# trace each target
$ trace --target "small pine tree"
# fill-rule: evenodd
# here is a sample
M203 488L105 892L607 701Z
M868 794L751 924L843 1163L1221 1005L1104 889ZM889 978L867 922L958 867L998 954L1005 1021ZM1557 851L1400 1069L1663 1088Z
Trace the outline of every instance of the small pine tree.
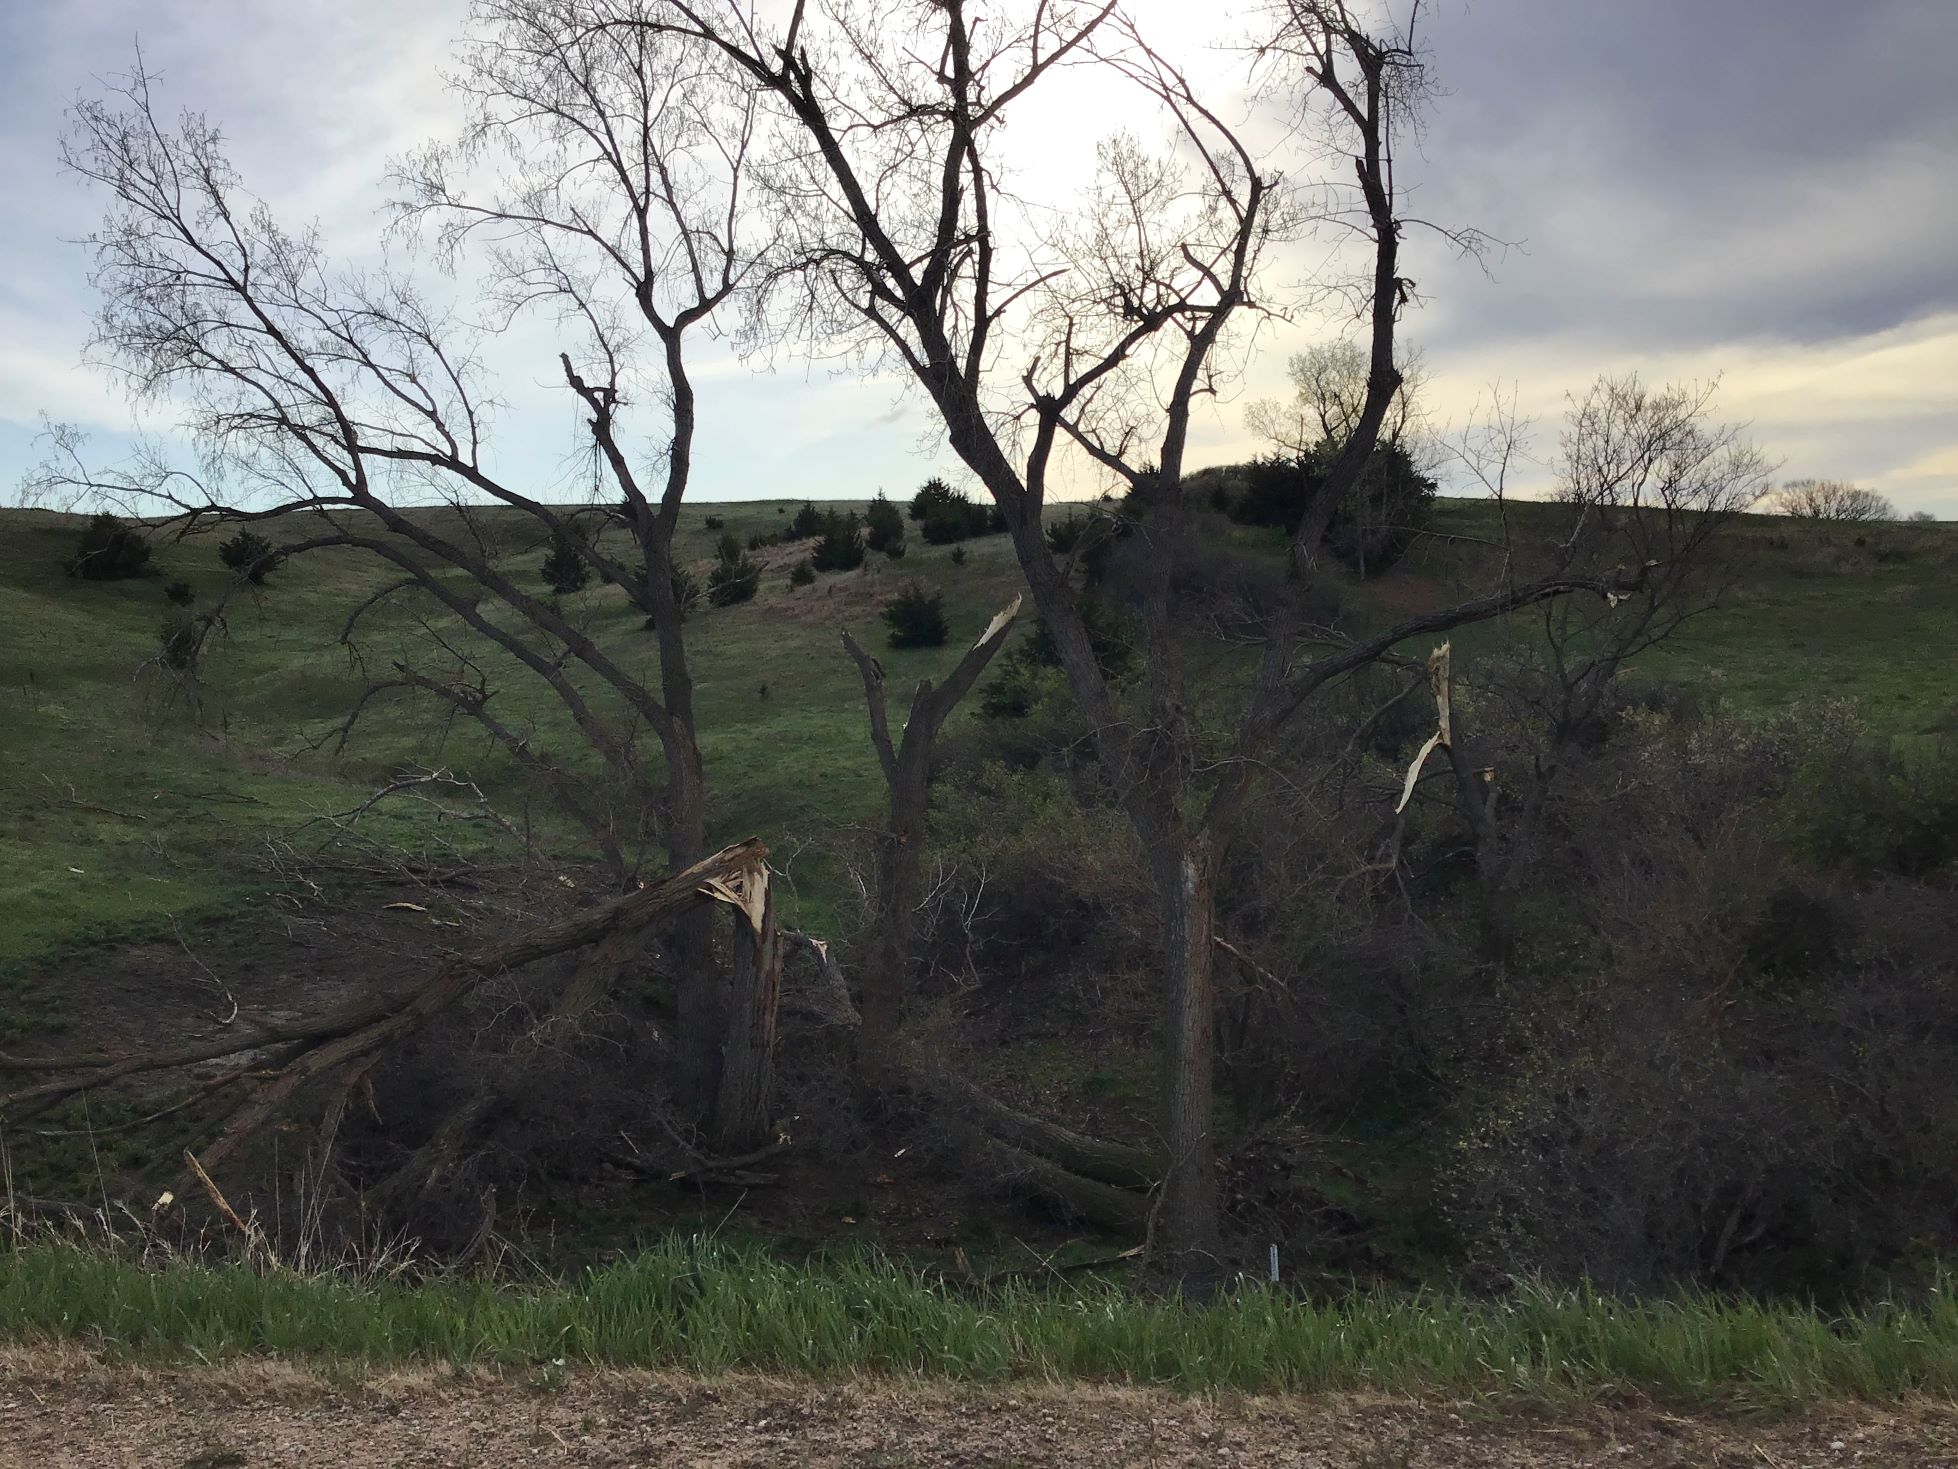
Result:
M561 527L553 531L550 549L541 567L542 578L554 595L563 596L582 590L590 581L590 568L571 532Z
M942 645L948 640L949 630L944 614L942 595L926 592L919 582L913 579L900 594L883 609L882 617L889 630L889 645L894 648L933 647Z
M150 543L135 529L105 511L94 516L79 536L76 552L66 565L67 574L86 580L108 581L132 578L150 572Z
M868 549L896 558L903 554L906 537L904 518L900 509L880 491L870 504L866 519Z
M676 564L672 569L671 584L674 598L683 619L696 609L701 599L701 587L696 577L685 567Z
M863 564L865 553L860 518L852 511L842 518L832 513L810 557L815 570L828 572L854 570Z
M162 663L173 671L189 673L195 669L202 646L203 621L182 606L172 606L165 617L159 630L159 656Z
M809 539L824 535L830 516L817 510L811 502L805 501L798 510L788 526L786 535L789 540Z
M730 531L721 536L717 545L717 560L708 577L708 599L713 606L730 606L753 598L760 583L760 566L744 551L738 538Z
M166 601L174 607L189 607L194 602L194 591L188 582L180 580L165 585L164 592Z
M965 502L967 497L939 478L934 477L926 481L909 503L907 514L911 520L921 522L929 518L933 511Z
M792 586L799 587L809 585L816 580L816 572L809 560L806 558L794 564L790 572L789 579Z
M269 574L280 564L282 558L266 537L248 528L243 528L218 546L219 559L226 567L241 574L253 585L261 585Z
M962 566L966 564L967 558L967 553L964 545L954 545L949 557L950 562L955 566Z
M1078 516L1071 516L1066 520L1053 523L1045 528L1045 537L1051 552L1057 555L1066 555L1072 553L1080 543L1088 523Z
M921 533L927 544L948 544L984 535L995 529L1004 529L1003 517L996 527L993 522L997 512L975 502L959 491L948 490L929 506L921 524Z

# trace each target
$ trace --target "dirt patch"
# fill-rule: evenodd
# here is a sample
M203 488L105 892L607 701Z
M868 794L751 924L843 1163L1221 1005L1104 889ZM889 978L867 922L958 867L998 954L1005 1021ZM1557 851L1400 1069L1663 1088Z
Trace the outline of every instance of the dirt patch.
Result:
M824 1385L745 1378L710 1380L646 1374L351 1374L258 1363L157 1371L107 1364L81 1354L50 1351L0 1357L0 1466L159 1466L163 1469L386 1465L801 1466L1161 1466L1191 1464L1369 1469L1584 1466L1931 1466L1958 1463L1958 1410L1947 1404L1839 1406L1779 1420L1666 1413L1649 1407L1542 1410L1345 1396L1304 1399L1180 1396L1128 1389L966 1388L873 1381Z
M221 920L180 926L168 937L102 944L64 954L29 971L23 988L56 1026L17 1045L24 1054L148 1051L215 1039L230 1025L285 1021L326 1012L377 989L383 990L417 980L464 930L444 896L407 882L376 882L328 900L298 900L275 890L241 902L239 910ZM123 1087L125 1096L181 1086L182 1076L166 1073Z

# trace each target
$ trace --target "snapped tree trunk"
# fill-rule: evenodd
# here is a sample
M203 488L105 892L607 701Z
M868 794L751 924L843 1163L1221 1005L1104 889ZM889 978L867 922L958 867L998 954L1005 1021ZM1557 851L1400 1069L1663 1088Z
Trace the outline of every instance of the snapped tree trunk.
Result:
M867 1070L881 1069L903 1016L905 979L915 928L915 912L921 891L931 757L937 735L945 721L1004 642L1021 604L1018 595L993 620L940 686L921 679L899 742L891 740L882 666L844 632L841 641L862 676L873 741L891 796L888 821L878 849L873 890L872 935L863 959L861 1058Z
M681 1105L703 1128L711 1124L721 1089L723 1048L730 1021L728 979L716 959L713 940L714 904L702 904L680 915L669 931L667 945L675 976L675 1094ZM696 748L690 758L671 762L672 786L668 797L671 826L668 842L668 863L675 872L691 864L705 846L704 777Z
M1165 987L1165 1051L1169 1067L1167 1133L1169 1159L1156 1214L1154 1246L1158 1255L1181 1275L1199 1278L1215 1270L1220 1236L1212 1089L1215 1004L1213 954L1216 857L1207 840L1182 842L1153 856L1163 928L1161 939Z
M862 964L861 1043L867 1065L880 1065L903 1018L906 972L915 930L915 913L921 889L927 775L920 762L900 761L898 777L893 783L890 821L878 847L874 886L875 924Z
M725 1037L710 1137L717 1150L732 1153L759 1147L771 1139L774 1074L782 947L774 916L772 887L765 866L758 866L743 877L740 890L714 893L733 902L735 930Z

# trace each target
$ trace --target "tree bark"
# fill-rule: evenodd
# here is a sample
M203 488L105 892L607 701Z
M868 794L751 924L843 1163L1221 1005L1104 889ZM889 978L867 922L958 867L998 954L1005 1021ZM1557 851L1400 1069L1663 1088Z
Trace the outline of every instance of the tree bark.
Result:
M878 848L873 890L872 936L863 960L860 1054L866 1070L879 1070L888 1059L889 1046L902 1021L906 974L915 928L915 912L921 891L932 750L942 726L1004 642L1021 603L1018 597L995 618L940 686L921 679L899 742L891 740L882 666L844 632L841 641L862 676L872 738L890 793L889 817Z
M878 845L874 889L875 916L872 934L862 963L861 1043L867 1064L881 1064L902 1021L905 998L905 978L915 930L915 912L920 896L928 774L919 761L900 760L897 777L892 781L890 818Z
M727 1022L718 1090L710 1134L714 1146L726 1153L759 1147L771 1139L775 1055L782 947L774 916L772 888L762 867L749 881L760 884L760 892L748 888L749 905L736 907L734 947Z
M1154 863L1163 928L1161 939L1165 986L1165 1047L1169 1064L1167 1135L1170 1156L1157 1208L1155 1245L1158 1255L1180 1275L1199 1278L1215 1270L1220 1239L1212 1086L1214 1062L1214 920L1216 865L1215 848L1199 838L1159 853Z
M940 1073L920 1075L917 1083L928 1094L959 1110L997 1139L1020 1150L1036 1153L1071 1173L1119 1188L1153 1188L1163 1177L1163 1158L1151 1151L1090 1137L1036 1116L1015 1110L963 1077Z

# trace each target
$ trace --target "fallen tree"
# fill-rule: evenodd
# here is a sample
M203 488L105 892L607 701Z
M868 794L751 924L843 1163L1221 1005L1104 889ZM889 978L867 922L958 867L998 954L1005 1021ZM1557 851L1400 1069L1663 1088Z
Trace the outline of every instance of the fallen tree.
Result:
M198 1085L204 1095L251 1072L260 1084L206 1129L215 1135L194 1154L206 1172L218 1169L276 1121L289 1118L303 1096L317 1086L329 1088L317 1133L322 1153L330 1150L348 1096L381 1060L494 977L577 949L592 951L553 1006L553 1017L567 1017L592 1004L617 972L618 960L654 928L721 902L736 909L735 996L725 1046L746 1053L750 1064L734 1071L751 1079L725 1107L713 1143L729 1149L756 1146L768 1129L781 946L774 929L765 844L750 838L639 889L514 936L447 956L420 984L372 995L320 1016L279 1023L239 1021L222 1038L150 1051L24 1056L0 1052L0 1073L49 1075L0 1097L0 1118L13 1126L81 1094L98 1091L138 1075L228 1060L232 1066ZM494 1106L508 1076L491 1078L479 1095L449 1114L389 1185L408 1189L431 1184Z

